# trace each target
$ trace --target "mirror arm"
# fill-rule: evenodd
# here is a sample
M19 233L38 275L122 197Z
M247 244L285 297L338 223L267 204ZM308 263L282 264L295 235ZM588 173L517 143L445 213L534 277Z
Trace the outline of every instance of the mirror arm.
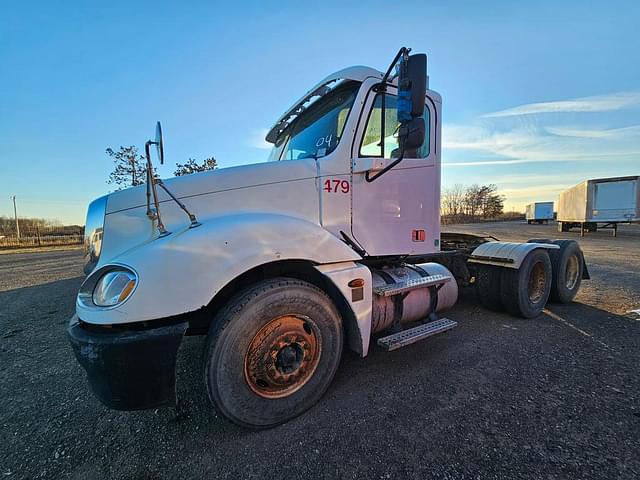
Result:
M188 210L186 206L171 192L161 179L154 176L150 152L150 146L154 145L158 146L159 153L161 164L163 164L162 137L159 121L157 125L156 141L149 140L145 144L145 152L147 164L146 169L147 183L146 187L147 209L147 215L150 220L158 222L157 227L161 237L171 234L166 229L161 217L159 203L159 198L157 190L158 184L169 196L188 216L191 223L189 228L194 228L202 225L197 220L196 216ZM151 196L153 196L153 200L155 212L151 209Z
M408 55L411 50L410 48L402 47L398 52L385 73L378 88L377 92L382 92L381 107L381 139L379 145L381 148L381 155L384 159L385 133L385 124L386 92L388 79L393 69L402 55Z
M188 216L191 223L190 228L194 228L201 225L201 223L197 221L197 219L195 215L189 211L185 205L166 187L161 179L157 179L156 182L178 205Z
M365 179L368 184L374 181L390 170L402 161L404 157L404 147L402 147L400 152L400 156L393 162L388 165L383 169L379 172L373 176L370 176L370 171L365 172Z
M166 229L162 221L160 213L159 200L156 185L157 180L154 178L149 148L151 145L155 145L158 143L151 141L147 141L145 144L145 152L147 163L147 215L152 221L156 219L158 223L157 227L161 238L162 237L171 234ZM151 212L150 201L150 189L153 196L153 198L155 213Z
M147 209L146 214L150 219L154 220L155 216L151 210L151 200L150 181L148 163L149 165L149 153L148 148L145 147L145 151L147 160L147 166L145 167L146 181L146 197Z
M385 121L386 117L385 113L386 103L386 92L388 79L393 69L402 56L408 56L409 52L412 50L403 46L398 52L383 77L377 91L382 93L381 106L381 139L379 145L381 148L381 157L384 158L385 136ZM365 180L370 184L402 161L404 156L404 142L401 142L400 157L373 176L370 175L368 170L365 174Z

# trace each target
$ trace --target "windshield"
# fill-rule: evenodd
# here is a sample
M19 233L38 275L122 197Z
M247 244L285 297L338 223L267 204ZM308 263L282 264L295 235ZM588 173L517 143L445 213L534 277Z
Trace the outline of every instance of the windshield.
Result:
M339 143L348 115L355 100L360 83L351 81L338 86L332 91L314 103L284 132L280 136L275 143L268 160L291 160L307 158L318 158L327 155L333 151Z

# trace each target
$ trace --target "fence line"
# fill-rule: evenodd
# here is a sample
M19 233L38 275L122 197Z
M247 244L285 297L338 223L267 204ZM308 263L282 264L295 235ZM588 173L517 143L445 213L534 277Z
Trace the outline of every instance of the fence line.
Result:
M18 233L15 228L0 228L0 249L8 249L52 246L79 245L83 244L84 238L84 228L77 226L44 226L20 225L20 232Z

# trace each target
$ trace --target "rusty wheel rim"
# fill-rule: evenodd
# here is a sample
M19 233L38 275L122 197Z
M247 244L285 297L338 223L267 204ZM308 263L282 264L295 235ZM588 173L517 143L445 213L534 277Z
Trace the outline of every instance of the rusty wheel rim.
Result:
M252 391L263 398L281 398L292 394L302 388L312 376L316 369L320 358L320 339L318 327L310 318L298 315L287 315L273 318L259 330L251 341L245 354L244 367L245 380Z
M538 262L532 268L528 284L528 292L529 298L532 303L537 303L541 300L544 295L546 283L545 271L543 263Z
M565 270L565 285L568 290L573 290L577 284L579 273L579 266L578 259L576 255L572 255L568 258Z

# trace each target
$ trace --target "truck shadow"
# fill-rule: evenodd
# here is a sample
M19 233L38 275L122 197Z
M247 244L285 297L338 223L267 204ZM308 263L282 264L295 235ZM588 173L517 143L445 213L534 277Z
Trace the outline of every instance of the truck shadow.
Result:
M584 304L550 305L546 314L528 321L477 307L472 296L463 295L460 303L445 315L459 322L456 329L390 353L385 352L372 343L369 356L363 359L346 349L333 383L318 403L300 417L271 430L252 432L233 425L218 415L210 405L204 385L202 363L206 337L185 337L178 359L178 407L135 412L120 412L107 409L92 396L82 368L76 362L66 337L66 323L74 311L75 293L83 277L77 277L30 287L0 292L0 377L5 393L0 400L0 422L8 432L18 432L5 447L9 470L19 469L20 453L34 448L54 459L54 452L64 452L48 470L51 474L63 471L92 476L180 475L180 464L187 463L198 472L210 472L222 463L243 472L248 458L260 459L262 468L282 469L273 451L288 451L292 462L305 461L317 450L338 462L347 448L351 455L367 455L374 444L386 445L393 438L410 438L412 447L427 453L453 436L470 449L479 451L501 437L517 444L536 441L521 436L523 430L535 431L540 411L546 411L547 421L561 423L578 409L582 426L610 410L627 416L621 391L638 388L635 361L639 354L640 321ZM464 432L493 431L492 437L459 433L453 426L465 425Z
M406 404L409 397L447 404L451 395L464 397L480 386L498 391L507 386L499 381L492 383L491 377L501 377L506 369L518 375L518 365L527 365L520 373L525 377L534 363L543 371L545 362L539 363L539 356L547 360L549 355L587 355L591 359L601 356L607 357L618 352L640 351L635 339L640 332L640 321L581 303L562 305L550 304L543 315L533 319L516 318L503 312L491 311L478 307L473 293L463 295L460 303L444 315L460 323L457 328L393 352L386 352L376 345L376 338L372 339L368 356L363 359L346 348L334 381L319 404L291 424L310 421L348 424L358 417L363 421L379 421L382 411L394 416L399 404L414 409ZM248 434L213 414L203 385L202 358L205 342L203 337L186 338L179 362L181 408L175 421L193 421L196 417L207 418L207 428L220 432ZM557 362L546 366L551 370L557 369ZM286 425L277 428L288 430Z

